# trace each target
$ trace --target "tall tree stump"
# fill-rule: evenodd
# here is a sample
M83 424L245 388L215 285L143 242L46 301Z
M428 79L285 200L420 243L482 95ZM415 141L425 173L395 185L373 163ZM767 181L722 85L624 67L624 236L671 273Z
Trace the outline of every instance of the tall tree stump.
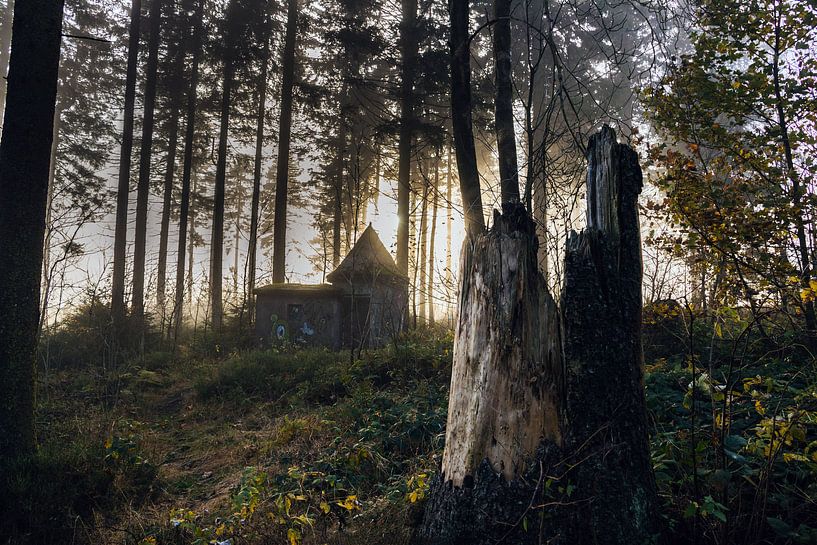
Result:
M628 146L616 144L614 132L607 127L591 138L588 151L588 228L580 234L571 233L565 259L566 278L559 312L538 270L535 225L521 206L496 215L492 230L466 241L462 253L460 305L456 334L445 448L439 476L433 482L422 521L414 535L415 544L616 544L649 543L654 540L656 495L649 457L640 338L641 300L641 262L637 202L642 180L636 154Z
M605 127L591 138L588 149L587 204L587 228L580 234L570 233L565 259L565 279L561 301L564 334L566 442L569 446L570 481L574 483L573 508L568 510L572 523L565 527L568 543L581 544L649 543L656 532L655 517L656 493L649 452L641 341L642 281L641 247L637 201L642 185L642 175L636 153L626 145L617 143L612 129Z

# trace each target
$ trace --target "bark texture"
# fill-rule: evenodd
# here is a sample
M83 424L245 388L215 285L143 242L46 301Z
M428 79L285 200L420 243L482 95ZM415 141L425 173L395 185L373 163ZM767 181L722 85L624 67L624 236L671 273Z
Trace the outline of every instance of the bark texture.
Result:
M261 187L262 166L264 139L264 125L265 121L268 78L269 52L269 38L265 37L264 44L262 66L258 82L258 102L256 122L256 131L252 197L251 198L251 215L248 250L247 281L246 301L248 306L250 321L254 321L255 287L256 278L258 230Z
M472 117L472 101L470 59L470 38L469 34L470 10L469 0L449 0L450 34L451 109L453 137L467 233L474 234L482 232L486 226L483 215L479 175L474 140Z
M286 247L287 213L290 142L292 119L293 91L298 8L296 0L289 0L286 33L282 64L283 69L281 95L281 108L279 128L279 143L277 163L273 247L273 283L284 283L286 279Z
M225 56L223 70L223 85L220 109L220 126L215 179L213 213L211 233L210 278L211 323L214 333L221 333L223 318L223 254L226 174L228 147L228 137L235 70L234 46L235 34L234 25L236 5L235 0L230 0L227 6L226 17L228 26L225 39Z
M411 188L411 158L415 119L414 108L414 83L418 52L418 46L416 36L417 13L418 5L417 0L402 0L401 5L402 18L400 26L401 81L400 104L401 111L398 147L398 193L397 206L398 223L397 232L396 263L401 273L407 276L409 271L409 204Z
M133 279L132 312L135 317L140 318L144 317L144 295L148 202L150 187L151 164L158 71L158 57L160 37L160 24L162 0L153 0L150 7L149 24L148 58L146 68L146 82L144 96L144 111L137 186L137 198L135 216L134 262Z
M496 216L494 226L488 233L467 243L463 251L459 322L457 326L445 450L442 461L442 474L456 486L461 486L468 475L472 475L486 457L495 471L510 480L522 472L543 438L561 444L561 434L558 410L561 380L558 323L555 307L536 265L536 242L533 224L520 206L510 213Z
M179 218L179 235L178 239L175 289L173 315L174 338L178 336L183 316L186 245L188 226L188 218L190 211L190 187L191 183L197 102L197 90L199 75L199 65L203 27L202 17L204 0L199 0L194 17L194 28L190 48L192 58L188 92L187 93L185 139Z
M50 158L56 97L63 5L61 0L28 0L15 3L7 98L0 148L0 278L0 410L0 464L34 451L34 370L39 314L39 302Z
M166 316L165 302L167 275L167 259L170 219L177 147L178 143L179 109L177 105L173 103L172 108L169 131L168 148L166 158L166 165L163 186L163 200L160 224L160 239L157 272L157 308L162 317L162 331L164 331L165 320Z
M588 544L651 543L656 532L656 493L649 452L641 340L642 295L641 290L642 263L637 201L642 185L642 176L636 153L626 145L616 143L613 130L607 126L589 140L588 151L587 200L587 228L580 234L571 234L567 246L562 304L566 382L565 410L570 448L571 481L576 483L575 506L568 511L570 517L564 533L569 543Z
M415 533L415 544L555 543L605 545L654 543L656 539L656 492L650 463L641 353L641 251L637 206L642 179L635 151L616 142L614 132L607 127L591 138L588 150L588 228L568 239L561 313L557 310L537 265L537 247L534 224L521 204L496 217L491 231L466 241L462 254L460 308L456 333L446 441L440 475L432 485L422 523Z
M141 0L133 0L131 9L129 34L128 57L125 87L122 142L120 152L116 209L112 282L112 295L111 312L116 334L118 335L123 324L126 312L125 303L125 284L128 208L130 185L130 170L133 141L135 100L141 12Z
M516 151L516 141L514 127L512 70L510 21L511 15L511 0L494 0L494 18L496 22L493 37L493 45L495 64L495 127L501 187L501 201L503 209L507 206L513 207L520 200Z

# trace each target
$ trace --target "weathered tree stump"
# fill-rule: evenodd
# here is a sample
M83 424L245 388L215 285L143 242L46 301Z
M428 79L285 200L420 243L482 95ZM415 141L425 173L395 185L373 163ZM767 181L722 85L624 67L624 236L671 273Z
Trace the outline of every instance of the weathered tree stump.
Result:
M460 305L455 345L445 449L439 476L433 481L422 522L413 536L416 544L537 544L542 543L617 544L650 543L656 534L655 487L650 465L640 343L641 293L641 261L637 203L642 175L634 151L616 142L614 132L607 127L590 139L588 155L588 228L580 234L571 234L567 249L560 314L537 267L537 244L534 226L525 210L520 207L495 216L493 229L466 242L462 253Z

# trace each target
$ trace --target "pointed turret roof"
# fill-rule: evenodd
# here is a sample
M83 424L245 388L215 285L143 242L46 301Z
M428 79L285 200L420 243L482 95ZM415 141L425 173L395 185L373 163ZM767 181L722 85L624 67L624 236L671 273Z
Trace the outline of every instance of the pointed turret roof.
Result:
M355 244L337 268L325 278L332 283L348 281L356 277L366 277L373 278L384 275L402 278L406 278L398 269L391 255L380 239L377 233L370 223L360 236Z

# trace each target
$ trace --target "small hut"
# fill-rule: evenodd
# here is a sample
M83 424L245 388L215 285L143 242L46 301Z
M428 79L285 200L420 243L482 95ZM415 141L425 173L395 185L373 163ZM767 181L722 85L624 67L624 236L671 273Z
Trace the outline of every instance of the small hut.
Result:
M337 268L326 276L328 284L309 285L301 284L274 284L256 288L256 336L265 344L288 342L310 346L326 346L334 349L354 347L380 347L403 329L406 312L408 279L400 271L376 232L370 224Z

